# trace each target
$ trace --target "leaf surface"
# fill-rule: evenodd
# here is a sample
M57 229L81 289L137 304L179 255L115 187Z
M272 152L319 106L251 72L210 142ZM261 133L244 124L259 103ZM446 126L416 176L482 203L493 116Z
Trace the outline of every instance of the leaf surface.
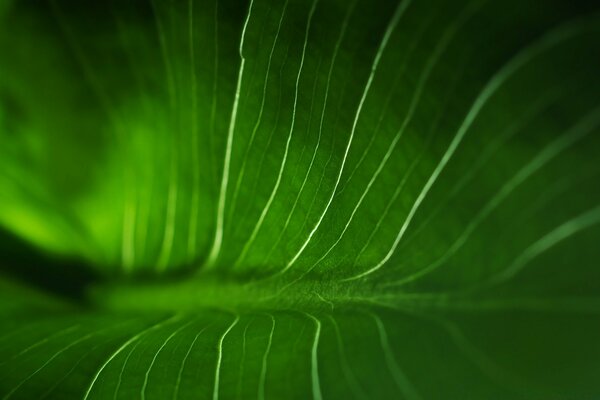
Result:
M35 3L0 1L0 179L1 271L0 394L3 398L166 399L306 398L321 399L592 399L600 396L599 294L600 152L600 22L597 6L583 2L545 1L543 9L532 1L418 1L252 0L247 4L231 1L140 0L83 2L49 0Z

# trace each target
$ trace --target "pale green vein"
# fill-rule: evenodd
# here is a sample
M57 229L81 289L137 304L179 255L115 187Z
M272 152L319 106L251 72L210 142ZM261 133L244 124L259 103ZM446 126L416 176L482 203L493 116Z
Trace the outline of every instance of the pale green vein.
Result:
M500 189L488 202L469 223L463 232L446 252L434 262L421 269L417 272L393 283L399 285L414 281L430 273L445 264L466 242L469 237L484 220L511 194L532 175L567 149L584 138L596 128L600 122L600 114L597 109L580 121L565 134L553 141L540 151L538 155L534 158L522 168L507 182Z
M402 394L403 397L410 400L420 399L421 397L413 386L397 363L395 356L389 342L388 335L384 324L380 317L372 313L368 313L375 321L379 335L381 345L384 355L386 363L398 388Z
M221 366L223 353L223 344L224 340L231 330L236 326L239 321L240 317L236 316L234 320L227 328L223 334L220 338L218 342L217 353L217 361L215 369L214 385L213 392L213 400L218 400L219 396L219 390Z
M259 381L258 394L258 400L265 400L265 388L267 369L267 363L273 340L273 337L275 329L275 319L272 315L268 314L268 315L271 320L271 328L269 334L267 345L265 352L262 359L261 369Z
M265 206L261 213L258 221L254 227L248 240L245 244L239 257L235 264L243 260L254 241L275 198L282 180L284 170L286 166L291 142L295 126L300 80L304 64L310 29L313 16L317 6L318 0L314 0L310 9L304 37L301 59L295 84L295 92L292 113L292 119L286 143L283 158L278 173L277 179Z
M386 219L401 192L402 192L408 180L425 155L427 149L431 144L438 130L442 118L453 98L454 91L462 78L466 70L466 66L469 61L469 57L465 57L465 60L461 64L457 72L452 74L453 78L444 99L444 102L431 124L423 148L410 164L402 180L397 186L392 196L388 202L383 212L379 218L374 228L354 259L351 265L357 266L359 261L371 243Z
M181 383L182 375L186 365L186 363L191 353L194 346L198 339L202 334L208 327L204 327L196 334L185 355L183 359L180 367L178 373L177 379L174 388L173 395L172 399L174 400L178 398Z
M450 199L461 191L483 167L490 159L508 140L516 135L530 122L540 115L540 113L547 110L549 106L558 100L561 93L561 87L554 87L544 93L526 109L522 116L517 118L505 129L491 139L489 145L485 147L477 159L471 164L470 168L463 173L457 183L452 189L441 203L431 212L426 217L424 222L413 231L412 235L408 237L400 248L407 246L415 236L419 234L433 219L440 211L444 205L448 203Z
M39 396L39 400L42 400L46 398L63 382L78 368L82 361L99 348L100 344L94 346L88 351L83 354L83 356L78 359L67 372L63 377L55 381L54 384L49 387L44 393Z
M91 392L99 377L104 370L110 363L117 356L130 345L140 339L144 335L154 330L158 329L171 322L180 318L180 316L176 315L153 325L147 328L136 334L124 343L115 351L109 356L96 372L93 377L84 395L83 400L87 400Z
M377 264L371 268L348 279L359 279L375 272L388 262L394 253L420 206L441 173L450 160L475 120L489 100L512 75L533 59L554 46L573 37L582 31L582 27L572 22L546 34L540 39L522 50L499 70L492 77L480 92L456 133L451 143L429 178L415 201L389 250Z
M135 342L135 343L131 348L127 354L120 369L118 378L113 395L113 400L117 400L118 395L121 385L123 381L123 375L128 364L130 358L137 348L143 341L144 340L139 340Z
M243 54L243 46L248 24L250 19L254 0L250 0L249 10L242 29L239 50L240 60L240 64L232 109L228 131L222 178L220 187L217 212L215 232L212 246L206 261L206 268L213 267L220 253L222 244L223 236L224 215L226 198L233 141L233 136L235 129L240 94L243 77L245 62L245 58Z
M340 360L340 365L345 378L353 393L357 398L362 399L368 399L368 397L365 393L363 388L360 385L350 367L347 357L345 349L344 342L342 337L340 328L337 322L333 316L327 315L333 325L336 337L336 341L338 346L338 352Z
M528 264L533 260L556 245L574 235L599 223L600 223L600 206L597 206L565 222L548 233L525 249L525 251L519 256L503 271L490 279L490 284L497 284L508 281L516 275Z
M114 326L112 325L106 328L96 331L87 334L80 337L67 345L56 352L41 365L33 372L24 379L4 396L2 400L7 400L14 394L26 383L50 364L58 357L63 354L68 350L85 341L104 332L112 330L123 325L123 323Z
M302 191L307 180L307 175L306 175L296 196L290 212L288 214L277 240L274 241L270 249L266 254L263 264L268 265L271 256L283 238L284 234L288 227L298 203ZM321 63L320 59L315 73L315 77L311 94L311 103L309 113L309 117L307 125L307 135L310 130L312 122L314 101L316 96L315 97ZM307 147L307 140L303 146L299 159L301 159ZM293 175L292 181L295 181L297 174L297 170ZM314 156L316 153L316 148L315 148L311 162L314 160Z
M312 393L314 400L322 400L322 395L321 391L319 374L318 365L318 348L320 339L321 331L321 321L312 315L306 313L307 317L314 321L315 325L315 333L313 343L311 349L311 371Z
M267 91L271 67L272 65L273 57L280 35L289 0L286 0L283 7L282 13L279 20L277 29L269 55L267 65L265 77L263 85L262 97L258 115L251 133L248 144L243 156L239 174L234 189L231 202L231 209L234 210L236 205L240 187L245 173L249 155L257 133L261 125L267 96Z
M55 338L60 337L82 326L80 324L76 324L52 334L38 341L22 350L18 353L7 360L3 361L0 365L3 365L8 362L16 359L22 356L32 350L42 345Z
M323 297L319 292L315 291L314 294L319 300L330 307L332 312L333 312L335 308L335 304L331 301Z
M237 384L236 393L236 398L241 398L245 371L246 355L247 351L246 347L247 343L247 333L248 329L253 321L251 319L244 328L242 336L242 354L239 369L239 376Z
M280 87L278 99L278 106L275 115L275 121L271 130L270 130L268 139L265 148L268 149L271 147L276 132L279 126L279 122L281 118L284 90L283 92L285 74L283 73L288 59L290 46L289 43L286 47L286 51L282 61L279 73L279 85ZM265 163L268 157L268 151L262 152L257 170L262 171L264 168ZM247 220L253 205L253 202L248 202L247 206L242 218L239 220ZM242 230L243 224L238 224L237 228L234 232L232 236L237 237L239 236L239 231ZM257 188L261 181L257 179L253 183L252 193L256 193ZM233 264L238 267L239 264Z
M427 30L434 19L434 12L429 17L416 33L411 38L411 42L403 57L402 62L398 69L398 72L391 83L389 92L380 111L379 116L370 136L368 144L365 147L358 161L352 170L348 173L348 177L344 182L340 184L340 188L338 191L337 196L341 195L358 170L359 170L379 136L381 126L387 116L390 105L403 76L405 75L407 66L415 50L420 47L422 37Z
M313 167L321 143L324 117L328 102L329 92L333 71L342 41L346 33L349 21L356 4L356 0L354 0L350 5L346 11L340 32L336 41L331 62L329 68L325 90L323 106L322 108L316 145L314 147L310 163L304 176L303 181L297 194L292 208L287 216L285 225L278 239L275 244L279 243L283 236L283 234L291 219L301 195L305 187ZM312 101L311 104L311 111L310 115L312 119ZM312 99L314 100L314 89ZM276 248L274 244L273 249ZM269 257L267 257L268 262Z
M179 333L184 329L191 325L191 324L196 321L192 320L187 323L183 325L171 333L158 349L154 355L151 361L145 374L143 383L140 394L141 399L144 400L146 396L146 392L150 374L158 356L163 350L168 343Z
M401 17L410 4L411 0L407 0L401 2L395 11L389 23L382 40L377 50L368 79L361 97L353 122L351 130L338 175L330 196L320 216L315 225L311 230L306 239L299 249L291 259L279 273L284 273L292 267L304 251L312 239L315 233L319 228L333 200L343 172L348 153L352 144L354 135L358 121L360 117L362 109L374 79L380 60L392 34L398 24Z
M335 153L335 146L331 146L328 158L320 175L316 191L308 208L308 212L303 213L304 221L301 227L293 238L287 241L291 243L298 241L296 240L301 237L310 220L309 216L313 214L313 210L317 204L319 197L317 194L321 192L321 188L323 188L328 168L334 159ZM333 125L335 130L338 126L338 122L340 117L340 113L343 109L343 102L342 100L345 96L348 85L353 82L350 78L344 82L342 89L339 93L339 99L335 121ZM285 272L278 268L275 272L265 278L266 279L275 279L280 275Z
M3 332L3 333L0 337L0 342L6 341L10 343L10 342L9 338L13 337L18 334L24 334L25 332L29 333L28 331L32 330L39 329L38 324L32 323L34 324L22 325L17 327L16 329L8 331ZM3 364L1 363L0 363L1 366ZM12 325L11 328L13 327Z
M80 343L88 339L94 335L94 333L90 333L79 338L68 345L64 347L55 353L46 361L38 368L10 390L3 398L3 400L7 400L14 394L27 382L50 364L55 359L66 351Z
M465 10L446 31L443 32L442 37L428 61L419 80L408 110L396 134L392 140L385 154L353 209L341 232L335 241L325 252L321 257L308 268L306 273L308 273L320 264L337 246L342 240L352 223L361 205L377 179L391 157L407 126L411 122L415 111L420 101L423 90L429 79L430 75L439 59L453 39L456 33L460 28L473 14L475 8L471 6L466 8Z

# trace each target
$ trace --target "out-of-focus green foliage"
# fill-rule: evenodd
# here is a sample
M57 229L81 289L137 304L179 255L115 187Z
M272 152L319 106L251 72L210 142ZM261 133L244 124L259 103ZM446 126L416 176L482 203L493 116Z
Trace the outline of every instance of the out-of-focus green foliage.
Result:
M176 399L216 398L331 399L592 399L600 397L600 269L600 134L600 7L581 1L443 1L229 0L4 1L0 1L0 300L0 394L3 398Z

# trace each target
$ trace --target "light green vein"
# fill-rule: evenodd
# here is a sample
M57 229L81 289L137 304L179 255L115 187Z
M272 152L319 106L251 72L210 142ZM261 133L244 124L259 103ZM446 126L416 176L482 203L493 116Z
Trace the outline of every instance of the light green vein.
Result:
M223 334L220 338L218 342L217 353L217 361L215 369L214 385L213 392L213 400L218 400L219 396L219 389L221 368L223 352L223 344L224 340L231 330L236 326L240 319L237 315L234 320L227 328Z
M224 215L227 189L228 183L234 132L236 123L239 100L244 71L245 61L243 50L244 41L248 25L251 15L254 0L250 0L249 10L242 29L239 50L240 60L240 64L230 120L227 137L222 178L219 193L215 231L213 243L205 264L206 269L213 267L220 253L222 244L223 236Z
M583 28L572 22L546 34L540 39L522 50L499 70L492 77L480 92L456 133L451 143L429 178L415 201L389 250L377 264L371 268L348 279L350 280L359 279L375 272L388 262L394 253L420 206L441 173L454 154L464 137L483 108L489 100L511 76L529 62L552 47L581 33Z
M315 225L309 233L306 239L295 254L279 273L283 274L292 267L304 251L312 239L315 233L319 228L333 200L342 175L347 157L352 144L354 135L358 121L360 117L363 106L372 84L381 58L386 48L390 38L399 21L411 2L410 0L406 0L401 2L395 11L385 32L382 40L378 48L372 65L370 74L361 97L353 122L350 134L336 181L329 198L320 216Z
M484 220L488 216L520 185L524 182L537 171L542 168L565 150L592 132L600 123L600 113L595 109L592 113L584 118L566 133L550 143L535 157L521 169L507 182L500 189L470 222L463 232L446 252L434 262L426 266L417 272L407 277L397 281L393 284L401 285L413 281L430 273L443 265L464 245L469 237Z
M283 158L278 173L277 179L265 206L261 213L258 221L254 227L248 240L245 244L239 257L235 264L237 264L243 260L254 241L275 198L282 180L284 170L286 166L291 142L293 135L295 125L300 81L304 64L310 29L313 16L317 6L318 0L314 0L310 9L304 37L304 41L301 59L295 84L295 92L292 113L292 119L286 143Z
M282 12L277 29L269 55L263 87L262 97L258 115L251 133L249 141L243 156L239 174L235 186L230 206L233 212L235 209L240 188L245 173L249 155L259 128L261 126L265 103L266 103L268 83L274 54L278 41L289 1L287 0L284 4Z
M158 349L154 355L151 361L145 374L143 383L140 394L142 400L144 400L146 396L146 392L147 386L149 382L149 378L150 374L158 356L169 342L179 333L184 329L191 325L191 324L196 321L192 320L183 325L171 333Z
M258 400L265 400L265 388L267 369L267 363L273 340L273 337L275 329L275 318L270 314L268 315L271 320L271 328L269 334L267 345L265 352L262 359L261 369L259 382L258 393Z
M314 400L322 400L322 395L321 391L319 374L318 365L318 350L321 332L321 323L319 319L310 314L305 313L310 319L314 321L315 325L315 333L313 343L311 349L311 371L312 393Z
M198 339L202 334L208 327L204 327L196 334L185 355L183 359L180 367L178 373L177 379L174 388L173 395L172 399L174 400L178 398L182 377L183 372L190 354L191 354L193 348Z
M398 365L392 349L390 345L387 332L384 324L380 317L372 313L368 313L375 321L379 335L381 345L384 355L386 363L399 390L404 398L411 400L421 399L421 397Z
M145 334L162 327L170 322L174 321L180 318L180 316L176 315L153 325L143 330L135 335L129 339L124 343L115 351L109 356L96 372L93 377L84 395L83 400L85 400L89 398L91 392L99 377L112 360L120 354L124 350L130 345L140 339Z

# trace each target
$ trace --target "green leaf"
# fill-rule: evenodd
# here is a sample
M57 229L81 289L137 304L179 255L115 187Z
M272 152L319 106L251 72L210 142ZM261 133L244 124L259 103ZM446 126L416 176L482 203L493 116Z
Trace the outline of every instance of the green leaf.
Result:
M598 268L600 227L600 56L600 7L581 1L470 1L466 2L424 1L251 0L246 5L235 1L133 0L92 1L47 0L39 2L0 1L0 317L0 396L4 399L157 399L236 398L361 399L593 399L599 397L600 272Z

